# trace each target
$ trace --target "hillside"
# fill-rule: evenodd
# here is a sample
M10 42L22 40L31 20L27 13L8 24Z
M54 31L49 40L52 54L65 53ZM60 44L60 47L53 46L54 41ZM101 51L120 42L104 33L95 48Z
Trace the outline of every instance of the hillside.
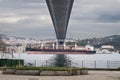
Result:
M13 43L19 44L32 43L37 43L39 41L31 38L20 37L16 36L11 36L4 34L0 34L1 39L3 40L5 44L15 44Z
M100 47L102 45L113 45L115 48L116 49L120 50L120 35L113 35L111 36L104 37L102 38L98 38L86 39L78 41L78 44L81 45L86 45L88 42L92 45L96 47Z
M115 48L116 49L120 50L120 35L111 35L113 36L109 36L100 38L96 38L88 39L80 40L76 43L79 45L84 46L89 42L89 44L90 44L96 47L100 47L102 45L113 45ZM15 43L22 43L20 44L25 43L38 43L42 41L40 40L38 40L30 38L28 40L28 38L13 36L9 36L4 34L0 34L1 37L0 38L4 40L6 44L7 42L8 44ZM71 42L70 44L72 44Z

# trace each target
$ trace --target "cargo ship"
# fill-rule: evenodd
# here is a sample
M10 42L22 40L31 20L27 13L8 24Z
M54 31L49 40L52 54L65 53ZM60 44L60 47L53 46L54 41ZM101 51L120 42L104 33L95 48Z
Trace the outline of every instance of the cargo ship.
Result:
M67 49L69 50L65 49L67 50L54 49L40 49L30 48L26 48L27 53L30 54L95 54L96 52L97 51L84 50L71 50Z
M87 45L85 49L47 49L33 48L26 48L26 50L28 54L94 54L97 52L92 48L94 47L92 47L88 45Z

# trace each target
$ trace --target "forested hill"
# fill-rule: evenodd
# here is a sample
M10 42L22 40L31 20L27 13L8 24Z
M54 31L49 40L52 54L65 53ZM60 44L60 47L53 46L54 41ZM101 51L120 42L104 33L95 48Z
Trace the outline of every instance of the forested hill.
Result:
M120 35L113 35L111 36L110 36L99 38L86 39L78 41L78 44L81 45L86 45L89 41L89 45L90 44L96 47L100 47L102 45L113 45L115 48L116 49L120 50Z

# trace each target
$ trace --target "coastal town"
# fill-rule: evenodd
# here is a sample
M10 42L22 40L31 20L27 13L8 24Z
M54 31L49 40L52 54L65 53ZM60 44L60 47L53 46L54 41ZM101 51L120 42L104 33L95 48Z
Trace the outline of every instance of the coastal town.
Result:
M26 49L29 48L49 49L57 49L57 45L56 41L58 40L52 39L44 40L40 40L29 38L20 37L10 36L12 37L5 35L1 34L1 37L2 35L0 42L1 46L0 46L1 48L1 52L6 53L15 53L22 52L26 52ZM106 53L118 52L118 54L120 50L119 49L115 49L113 45L108 44L104 44L99 47L95 47L93 43L92 44L88 41L85 45L80 45L79 41L80 42L81 41L69 39L65 41L64 46L64 50L71 50L69 49L76 50L83 50L92 51L96 51L96 53L101 53L108 54ZM100 44L99 40L97 44L99 43Z

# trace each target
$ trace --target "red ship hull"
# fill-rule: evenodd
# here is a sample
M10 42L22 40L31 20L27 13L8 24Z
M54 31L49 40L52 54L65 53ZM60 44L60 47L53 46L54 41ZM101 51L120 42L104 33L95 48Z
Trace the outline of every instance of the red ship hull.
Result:
M82 50L66 50L62 49L64 50L58 49L38 49L32 48L28 48L25 50L29 52L26 53L31 54L95 54L96 52L96 51Z

